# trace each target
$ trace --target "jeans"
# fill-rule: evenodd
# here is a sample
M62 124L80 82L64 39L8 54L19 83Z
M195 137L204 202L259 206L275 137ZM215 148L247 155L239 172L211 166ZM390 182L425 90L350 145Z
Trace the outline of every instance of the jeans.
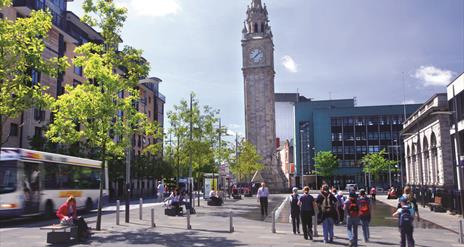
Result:
M264 215L267 216L268 214L268 198L266 197L261 197L259 198L261 209L261 215L264 216Z
M299 226L300 224L300 212L298 211L293 211L292 213L291 211L291 216L293 231L293 233L300 232Z
M363 234L365 242L367 242L369 240L370 234L369 230L370 216L363 216L365 217L360 217L360 219L362 226Z
M347 231L348 237L350 241L350 246L352 246L357 247L358 233L359 217L354 217L356 218L351 217L347 217Z
M311 239L313 238L312 229L312 215L314 215L315 214L311 211L301 211L301 215L302 223L304 238L307 239L309 235L310 240Z
M324 241L327 242L332 242L334 237L334 219L331 217L327 217L322 221L323 231Z
M413 227L411 226L407 227L400 227L401 238L400 247L406 247L406 241L408 245L408 247L413 247L415 243L414 244L413 233Z

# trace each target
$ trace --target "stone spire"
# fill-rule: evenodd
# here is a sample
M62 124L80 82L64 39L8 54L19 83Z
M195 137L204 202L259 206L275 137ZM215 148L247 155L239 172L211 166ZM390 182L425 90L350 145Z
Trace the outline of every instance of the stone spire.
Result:
M251 36L268 37L272 37L271 29L269 24L268 13L267 8L265 4L263 5L261 0L252 0L251 6L248 6L247 11L247 17L245 21L245 27L242 32L244 34L244 38Z
M262 8L262 5L261 0L252 0L251 8Z

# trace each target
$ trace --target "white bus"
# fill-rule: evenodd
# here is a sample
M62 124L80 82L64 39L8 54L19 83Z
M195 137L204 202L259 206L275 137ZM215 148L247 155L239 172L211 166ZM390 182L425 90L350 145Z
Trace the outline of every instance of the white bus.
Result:
M0 158L0 218L11 217L25 215L44 214L50 216L54 215L56 210L66 199L69 195L73 195L76 199L78 208L83 209L90 210L96 207L99 197L99 187L100 179L101 161L87 159L57 154L24 149L12 148L2 148ZM108 199L108 174L105 168L104 202Z

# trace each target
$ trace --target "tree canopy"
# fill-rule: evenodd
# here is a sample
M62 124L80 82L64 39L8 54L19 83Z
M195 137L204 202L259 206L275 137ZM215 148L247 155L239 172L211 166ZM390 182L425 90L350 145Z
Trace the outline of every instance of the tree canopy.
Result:
M54 78L68 66L65 57L44 59L43 54L46 47L45 41L52 26L52 17L50 13L42 10L37 11L33 10L28 17L22 18L18 18L14 21L6 19L0 19L0 133L3 132L3 126L8 119L15 118L28 109L32 107L41 108L45 108L53 101L53 97L47 93L48 87L44 86L39 79L40 74ZM0 0L0 8L8 7L11 3L11 1ZM0 135L0 146L4 144L8 139L2 140L2 135Z
M337 158L332 152L328 151L318 151L314 158L316 171L316 174L328 179L331 175L332 176L335 170L338 166L338 160Z
M82 4L85 12L83 20L95 28L100 30L104 39L104 44L86 43L75 49L77 57L72 60L75 65L83 68L83 74L86 79L83 83L74 87L70 85L65 86L66 92L53 103L52 110L56 118L45 135L53 142L72 144L83 140L93 149L99 149L103 167L110 154L114 157L124 157L126 148L131 147L132 134L137 134L159 138L161 134L157 122L150 122L145 114L139 111L137 107L140 97L138 85L140 79L147 76L149 69L148 63L142 56L142 51L126 46L121 50L117 49L120 41L119 36L126 17L127 10L116 6L112 1L100 0L87 0ZM96 229L100 229L101 219L101 197L99 201ZM152 144L145 148L155 153L161 144ZM103 183L100 183L100 196L102 196Z
M363 170L365 173L369 173L373 175L375 177L381 173L389 170L393 171L397 171L398 170L395 166L397 163L397 161L389 160L385 158L386 154L385 148L384 150L383 148L380 152L367 154L368 155L363 156L362 160L361 160L364 165Z
M238 156L235 161L231 162L231 170L233 174L237 177L239 181L242 181L243 179L250 180L252 175L257 171L263 170L264 166L261 162L262 158L257 152L256 147L250 142L246 140L242 140L238 147Z

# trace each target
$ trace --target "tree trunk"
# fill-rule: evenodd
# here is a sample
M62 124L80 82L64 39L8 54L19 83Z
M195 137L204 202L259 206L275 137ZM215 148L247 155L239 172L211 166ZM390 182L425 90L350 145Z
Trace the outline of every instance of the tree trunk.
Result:
M103 202L102 204L103 198L103 190L105 175L106 152L106 143L103 145L101 159L102 157L102 166L100 172L100 187L98 204L97 215L96 229L97 231L101 230L101 224L102 208Z

